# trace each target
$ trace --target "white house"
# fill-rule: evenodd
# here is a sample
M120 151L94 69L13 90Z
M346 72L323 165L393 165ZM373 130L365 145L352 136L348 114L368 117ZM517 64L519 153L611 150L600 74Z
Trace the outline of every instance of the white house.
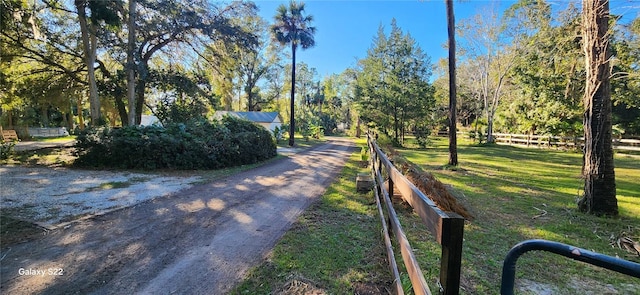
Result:
M162 126L162 124L156 116L152 115L142 115L141 118L140 126L146 126L157 125Z
M216 119L220 119L226 115L244 119L254 122L262 126L268 130L272 132L276 127L281 127L282 121L278 112L242 112L220 111L216 111L213 117Z

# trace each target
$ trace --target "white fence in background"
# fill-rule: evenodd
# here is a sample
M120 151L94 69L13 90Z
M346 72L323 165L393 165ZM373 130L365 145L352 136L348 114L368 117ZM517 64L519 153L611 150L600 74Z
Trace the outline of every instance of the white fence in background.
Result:
M44 128L39 128L29 127L27 131L28 131L28 134L32 137L53 137L68 136L69 134L66 128L66 127Z

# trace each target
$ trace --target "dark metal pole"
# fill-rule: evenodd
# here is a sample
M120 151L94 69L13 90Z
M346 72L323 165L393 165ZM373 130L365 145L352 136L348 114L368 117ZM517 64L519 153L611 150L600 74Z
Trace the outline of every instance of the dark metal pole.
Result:
M640 278L640 264L622 259L613 257L579 248L562 243L544 240L529 240L518 243L510 250L505 258L502 275L501 292L502 295L509 295L514 294L515 274L517 259L523 254L530 251L545 251L561 255L576 260L584 262L638 278Z

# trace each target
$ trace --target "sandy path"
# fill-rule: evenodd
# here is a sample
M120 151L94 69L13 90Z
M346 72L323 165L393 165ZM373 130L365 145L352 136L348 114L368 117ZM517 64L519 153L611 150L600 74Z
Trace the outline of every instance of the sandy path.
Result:
M264 166L204 185L197 185L171 196L151 200L126 209L78 222L65 229L54 230L42 239L18 245L3 253L0 269L0 294L28 294L39 293L62 294L173 294L225 294L244 276L249 268L259 263L302 211L321 194L338 173L353 149L351 140L332 139L328 143L274 162Z

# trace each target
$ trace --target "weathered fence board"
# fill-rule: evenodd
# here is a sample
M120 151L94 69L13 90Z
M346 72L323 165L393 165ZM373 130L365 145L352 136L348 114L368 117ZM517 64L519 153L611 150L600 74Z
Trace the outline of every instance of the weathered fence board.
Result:
M441 294L459 294L464 219L457 214L443 211L437 207L435 203L426 196L419 190L405 177L397 170L377 145L369 133L368 135L368 143L371 156L372 170L376 184L376 194L379 192L385 200L389 222L399 244L403 259L416 294L430 294L430 292L408 242L395 213L389 196L393 196L393 188L396 187L401 194L403 199L411 205L441 246L440 284ZM388 188L384 186L383 174L387 174Z
M35 137L49 137L68 136L69 134L66 128L64 127L46 128L32 127L28 127L27 129L30 136Z
M523 145L541 147L568 147L573 148L579 146L583 146L584 138L582 137L568 137L545 135L510 134L504 133L492 133L496 143L503 144ZM613 139L612 142L614 150L640 151L640 140L634 139Z
M379 215L381 220L382 228L382 233L385 244L385 247L387 251L387 257L392 274L393 278L394 278L393 283L395 290L395 294L401 295L404 294L403 288L400 276L394 254L393 247L391 242L387 225L384 215L381 203L379 194L377 189L374 190ZM377 187L377 181L374 174L374 186Z

